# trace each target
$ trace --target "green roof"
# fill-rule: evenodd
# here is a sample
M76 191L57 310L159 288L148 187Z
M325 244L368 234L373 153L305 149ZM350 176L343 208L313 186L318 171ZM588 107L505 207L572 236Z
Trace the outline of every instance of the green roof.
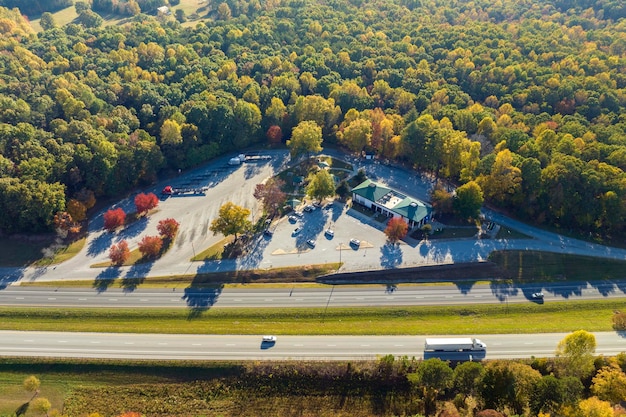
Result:
M371 201L377 201L392 190L377 183L368 179L362 183L353 188L352 192L367 199Z
M406 197L403 193L394 192L396 196L404 197L399 203L392 207L388 207L387 209L415 222L419 222L432 212L433 207L419 200L414 199L410 197ZM383 197L394 190L370 180L367 180L352 189L353 193L374 202L378 202Z
M420 201L407 197L395 206L394 206L392 210L397 213L408 219L418 222L428 215L429 215L432 210L431 207Z

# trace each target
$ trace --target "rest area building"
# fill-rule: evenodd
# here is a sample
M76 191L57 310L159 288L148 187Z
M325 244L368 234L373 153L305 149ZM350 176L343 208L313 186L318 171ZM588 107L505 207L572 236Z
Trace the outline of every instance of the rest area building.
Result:
M357 203L388 217L400 217L404 219L411 229L416 227L420 228L430 220L432 215L432 206L419 200L410 197L400 192L379 183L370 180L366 180L352 189L352 197L353 203Z

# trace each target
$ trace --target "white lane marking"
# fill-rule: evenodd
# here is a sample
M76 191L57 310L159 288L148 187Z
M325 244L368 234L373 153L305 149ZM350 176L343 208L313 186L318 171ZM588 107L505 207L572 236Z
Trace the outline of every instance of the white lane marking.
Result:
M77 300L82 301L87 301L87 298L80 298Z
M26 340L23 341L25 342L34 342L34 340L30 339Z
M98 341L92 341L89 343L94 344L99 344L102 342Z
M201 346L201 344L199 343L192 343L192 346Z
M124 342L125 345L134 345L134 342Z
M58 343L67 343L67 341L63 340L59 340Z
M23 300L26 298L22 297L16 297L17 300Z
M48 300L56 300L56 298L50 297L48 297Z
M140 299L139 301L142 302L146 302L150 300L146 299Z
M111 298L107 300L111 301L118 301L118 299L114 298Z

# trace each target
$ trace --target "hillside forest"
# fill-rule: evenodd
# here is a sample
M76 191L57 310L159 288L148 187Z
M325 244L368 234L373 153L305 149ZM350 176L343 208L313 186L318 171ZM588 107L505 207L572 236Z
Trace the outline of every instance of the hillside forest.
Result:
M98 199L114 197L155 181L161 172L191 168L218 156L251 146L279 146L291 137L293 129L307 130L313 121L322 132L323 146L340 146L352 152L373 152L381 159L395 160L461 184L477 184L486 201L528 221L609 237L624 236L626 208L626 8L620 0L499 0L495 1L427 0L233 0L210 2L196 25L181 25L182 16L143 14L140 6L155 8L156 2L111 0L111 7L133 2L139 12L124 25L108 25L95 9L109 3L100 0L75 2L82 12L74 22L58 27L49 13L43 13L39 34L30 27L28 14L67 6L67 0L29 1L29 11L18 10L20 2L1 0L0 16L0 227L4 233L51 231L56 214L67 212L78 222Z

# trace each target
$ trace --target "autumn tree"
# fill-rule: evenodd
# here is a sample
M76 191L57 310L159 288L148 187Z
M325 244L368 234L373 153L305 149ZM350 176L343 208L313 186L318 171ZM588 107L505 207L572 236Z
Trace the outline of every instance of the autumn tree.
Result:
M335 186L334 181L331 175L326 169L321 169L309 176L309 182L307 188L307 195L321 202L324 198L333 197L335 194Z
M340 136L340 141L352 151L355 152L361 152L365 147L371 143L372 131L372 123L369 121L361 118L357 118L345 127L339 136Z
M293 129L291 139L287 141L287 146L290 151L291 158L294 159L304 154L308 155L311 153L319 152L323 149L321 145L323 140L321 127L317 125L314 121L307 120L301 122L295 127Z
M239 234L241 234L251 229L252 225L250 220L248 219L251 213L249 209L238 206L230 202L228 202L220 207L218 217L212 221L209 230L215 234L220 233L226 236L234 235L235 241L237 240Z
M51 408L51 404L49 400L45 398L41 397L32 401L30 408L41 414L48 416L48 412L49 412Z
M611 364L602 368L601 368L593 378L592 382L591 391L595 395L601 400L608 401L612 404L617 404L626 399L626 374L615 364Z
M86 219L86 214L87 208L84 203L76 199L70 199L67 203L66 207L66 211L71 215L72 219L76 222L81 222Z
M470 181L456 189L456 194L453 200L453 207L455 212L460 216L467 219L473 218L477 218L480 212L480 210L484 201L482 190L476 182Z
M578 407L576 414L576 417L613 417L614 415L613 409L608 401L603 401L594 396L579 402Z
M174 239L179 229L180 224L175 219L171 218L160 220L157 226L157 230L162 238L170 240Z
M280 126L276 125L271 125L268 129L266 133L266 136L270 145L275 146L279 145L281 143L283 134L282 135L282 130Z
M159 201L158 197L153 193L140 193L136 195L134 201L137 213L140 214L144 214L156 207L158 205Z
M127 261L130 256L130 251L126 240L123 240L118 243L111 246L109 252L109 258L114 265L119 266L123 265Z
M163 242L161 238L157 236L146 236L138 243L138 248L142 255L146 258L154 258L158 256L162 248Z
M387 226L384 232L387 238L390 243L394 244L405 237L408 231L408 225L404 219L400 217L393 217L387 222Z
M253 196L262 203L263 209L270 217L274 217L282 206L286 199L286 195L282 190L285 182L277 178L271 178L264 183L256 185Z
M124 225L126 217L125 211L121 207L116 209L111 209L104 213L103 217L104 219L104 228L109 231L113 231L119 227Z
M23 388L28 392L33 393L31 400L37 396L39 392L39 389L41 384L39 378L33 375L32 375L28 377L23 381Z
M580 378L584 378L590 375L594 369L594 355L596 347L596 340L593 334L583 330L579 330L569 334L562 340L559 343L556 351L557 363L560 375L573 376Z

